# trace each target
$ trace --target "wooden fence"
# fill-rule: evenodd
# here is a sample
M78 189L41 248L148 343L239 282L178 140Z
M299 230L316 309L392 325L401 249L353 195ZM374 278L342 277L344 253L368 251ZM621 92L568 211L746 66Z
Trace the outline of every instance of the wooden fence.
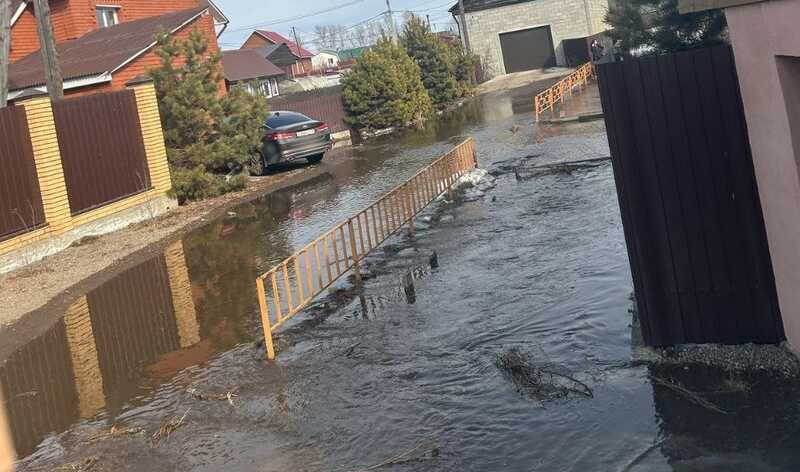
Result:
M345 131L349 129L344 120L346 115L342 101L342 87L332 87L328 88L269 98L270 110L275 111L292 111L301 113L314 119L322 121L328 124L334 133Z
M65 179L72 213L78 214L147 190L151 187L144 144L138 114L134 90L124 90L118 92L95 94L53 102L53 110Z
M352 269L359 279L358 264L367 254L407 224L413 229L413 218L437 197L452 187L460 177L477 166L474 140L471 137L374 203L354 216L339 224L257 279L256 284L268 358L273 360L275 356L272 333L297 314L317 296Z
M774 280L732 50L727 45L713 48L599 65L599 83L629 256L644 339L648 345L719 342L732 344L750 342L773 343L784 339Z
M588 62L554 85L546 90L538 94L534 98L534 105L535 121L539 123L541 114L549 109L553 117L557 106L564 103L567 95L571 96L576 89L579 91L586 87L589 81L596 76L595 67L592 62Z
M0 240L10 238L20 233L29 231L44 224L44 213L31 142L29 138L29 132L26 113L24 107L12 107L0 109Z

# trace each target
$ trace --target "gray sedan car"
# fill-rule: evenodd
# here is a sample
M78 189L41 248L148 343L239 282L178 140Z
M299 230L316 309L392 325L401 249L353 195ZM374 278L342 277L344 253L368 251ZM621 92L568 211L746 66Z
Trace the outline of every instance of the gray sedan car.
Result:
M265 125L265 131L260 155L261 161L259 166L254 166L262 171L271 166L304 159L313 164L320 162L332 145L330 128L326 123L312 119L302 114L288 111L278 111L270 113Z

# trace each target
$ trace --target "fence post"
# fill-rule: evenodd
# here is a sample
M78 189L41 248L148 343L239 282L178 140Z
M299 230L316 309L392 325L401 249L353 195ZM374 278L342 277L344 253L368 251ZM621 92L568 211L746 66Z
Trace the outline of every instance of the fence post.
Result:
M409 234L412 238L415 235L414 212L413 202L411 197L409 185L404 188L404 197L407 203L408 213L407 217L408 219L408 228Z
M263 278L259 277L256 282L257 292L262 323L264 331L266 352L268 360L274 360L275 356L274 345L268 308L265 293Z
M126 83L127 87L134 91L137 105L137 113L140 124L150 178L151 186L159 193L164 194L172 188L172 183L163 133L155 88L152 80L148 77L138 77Z
M72 218L57 136L54 116L51 101L47 95L43 94L15 100L24 107L26 113L29 131L39 183L46 223L54 236L72 229Z
M349 218L347 223L351 246L351 250L353 265L353 269L357 288L360 292L362 284L362 277L360 271L359 265L360 259L357 248L353 226L352 218Z

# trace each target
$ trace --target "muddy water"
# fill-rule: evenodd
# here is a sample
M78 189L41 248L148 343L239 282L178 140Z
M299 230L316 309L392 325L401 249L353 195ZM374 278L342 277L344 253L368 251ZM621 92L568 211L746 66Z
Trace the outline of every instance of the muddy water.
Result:
M386 138L323 164L325 175L245 205L166 247L161 255L129 268L90 292L75 294L62 320L11 356L0 369L0 378L23 470L53 470L65 464L95 470L200 470L329 471L360 470L396 458L380 470L724 470L745 465L748 470L797 470L798 409L790 399L800 391L794 383L763 376L730 374L694 366L661 369L631 363L631 283L610 166L606 163L550 170L538 168L549 163L607 156L604 134L534 133L525 93L485 96L424 131ZM367 204L443 152L463 134L476 137L481 165L497 177L497 185L484 196L438 207L419 227L414 239L400 234L369 259L363 298L331 297L320 302L279 335L280 358L275 364L263 362L253 278L338 221ZM577 394L547 399L514 384L497 365L496 357L515 348L591 387L592 398ZM169 438L155 443L150 437L167 419L185 417ZM414 273L416 298L410 304L399 285L402 274ZM665 379L703 393L706 404L652 379ZM427 261L435 250L441 266L433 270Z

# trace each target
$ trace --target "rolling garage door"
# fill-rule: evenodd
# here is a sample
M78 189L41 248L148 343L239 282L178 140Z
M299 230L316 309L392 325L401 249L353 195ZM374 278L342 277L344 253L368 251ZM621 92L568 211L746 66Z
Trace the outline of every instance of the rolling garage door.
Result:
M555 66L555 56L551 33L549 25L536 28L500 34L500 41L506 72L510 73Z

